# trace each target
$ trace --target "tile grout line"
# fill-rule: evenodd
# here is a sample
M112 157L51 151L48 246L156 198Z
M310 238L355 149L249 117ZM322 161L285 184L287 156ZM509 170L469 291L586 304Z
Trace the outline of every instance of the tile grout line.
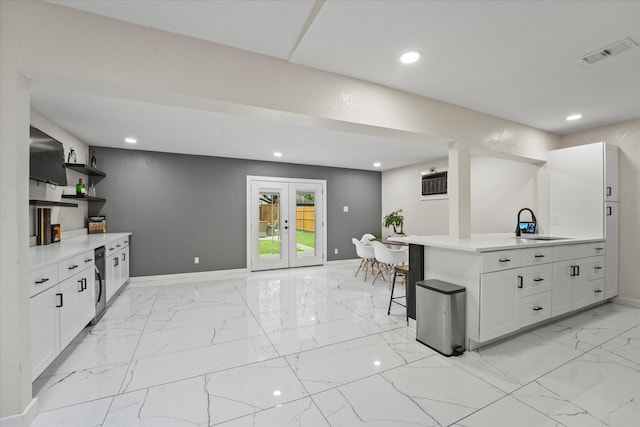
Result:
M162 280L157 288L154 299L148 314L145 317L145 323L143 327L131 357L127 366L127 369L118 389L117 393L111 397L111 401L108 406L107 410L100 425L103 426L106 421L112 406L116 397L127 393L122 392L122 388L124 384L130 369L135 357L136 352L144 334L150 317L156 302L161 289L162 289ZM120 298L122 294L117 297Z
M535 383L545 376L573 362L594 350L626 333L640 325L640 322L638 325L632 326L607 340L587 350L581 350L582 353L542 374L528 382L520 386L508 393L493 385L487 381L480 377L475 377L505 393L505 395L498 399L482 407L462 418L454 422L454 424L469 417L478 412L508 397L512 398L559 424L565 426L561 421L557 420L548 414L544 413L515 396L516 395L513 394L531 384ZM570 403L584 411L586 414L590 414L590 412L574 403L570 401ZM465 370L465 371L473 375L470 371ZM596 419L601 422L598 418L594 417ZM571 347L564 346L568 348L573 348ZM530 332L536 331L535 330L529 331ZM557 343L561 345L565 344Z

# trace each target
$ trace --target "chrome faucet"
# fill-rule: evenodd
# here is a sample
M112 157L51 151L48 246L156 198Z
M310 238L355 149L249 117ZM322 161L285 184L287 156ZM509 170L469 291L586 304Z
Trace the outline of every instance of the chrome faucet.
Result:
M531 212L532 222L537 223L537 221L534 213L531 209L527 208L522 208L518 213L517 217L517 221L515 233L516 236L521 236L520 221L520 216L523 211L527 211Z

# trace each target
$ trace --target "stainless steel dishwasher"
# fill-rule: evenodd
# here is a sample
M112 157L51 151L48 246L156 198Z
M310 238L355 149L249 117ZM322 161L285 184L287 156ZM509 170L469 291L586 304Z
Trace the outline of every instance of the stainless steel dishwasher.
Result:
M96 324L104 314L106 310L106 270L105 247L102 246L95 249L95 284L96 312L95 316L91 323Z

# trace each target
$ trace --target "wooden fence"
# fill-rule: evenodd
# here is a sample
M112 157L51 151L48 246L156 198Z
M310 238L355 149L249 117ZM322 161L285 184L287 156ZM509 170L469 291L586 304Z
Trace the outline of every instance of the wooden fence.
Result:
M315 206L296 206L296 229L309 232L315 232ZM271 224L274 222L279 220L278 215L280 208L279 204L268 205L270 204L264 204L260 206L260 221L265 221Z

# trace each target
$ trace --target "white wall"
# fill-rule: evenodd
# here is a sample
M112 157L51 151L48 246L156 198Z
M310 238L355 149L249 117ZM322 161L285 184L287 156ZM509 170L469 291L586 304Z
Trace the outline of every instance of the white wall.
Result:
M19 73L16 60L19 43L15 37L8 37L4 31L11 18L6 12L5 6L8 2L0 1L0 59L0 166L0 354L0 419L23 413L31 402L31 368L29 291L28 212L28 188L29 152L25 142L29 137L29 81Z
M634 301L640 307L640 265L638 261L640 252L640 179L640 118L632 121L624 122L570 135L563 136L561 142L562 147L568 147L602 141L619 146L620 166L619 176L620 182L620 224L619 269L620 297Z
M511 232L515 230L517 212L524 207L529 207L534 211L541 227L539 232L544 233L548 219L546 175L544 166L523 162L474 155L471 159L471 233ZM383 215L402 207L405 217L405 233L433 235L448 234L448 199L420 200L420 171L428 171L431 167L442 168L447 166L447 159L441 160L388 171L382 173L382 211Z
M31 108L31 124L62 143L64 147L65 159L70 148L75 148L77 155L77 163L89 163L88 145L71 134L35 110ZM54 186L29 179L29 199L60 201L61 194L75 194L75 185L80 177L86 181L87 177L72 170L67 170L68 186ZM88 204L84 202L78 202L78 208L58 207L52 208L51 224L60 224L62 233L86 227L86 219L88 215ZM29 236L35 236L36 224L35 207L29 207Z

